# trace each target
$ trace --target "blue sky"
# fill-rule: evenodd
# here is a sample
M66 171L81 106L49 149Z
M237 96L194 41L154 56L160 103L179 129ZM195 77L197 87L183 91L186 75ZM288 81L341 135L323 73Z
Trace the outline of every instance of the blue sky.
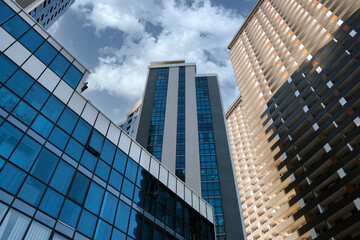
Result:
M118 123L124 120L127 112L142 96L147 74L147 67L151 61L174 60L183 59L189 62L197 62L197 73L218 73L225 111L238 95L236 83L227 48L228 44L257 1L253 0L141 0L134 1L118 0L77 0L70 8L48 31L76 58L93 73L88 77L89 87L83 94L87 98L113 121Z

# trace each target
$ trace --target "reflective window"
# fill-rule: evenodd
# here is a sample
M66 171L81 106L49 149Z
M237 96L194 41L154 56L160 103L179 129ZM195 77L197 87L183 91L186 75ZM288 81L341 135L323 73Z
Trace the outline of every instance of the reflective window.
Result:
M131 215L129 223L128 234L130 236L136 239L140 239L141 224L142 216L142 215L133 209Z
M54 59L49 66L49 68L53 70L59 77L63 77L64 74L68 67L69 67L70 63L63 55L59 53Z
M46 41L39 47L34 54L36 56L46 65L47 65L50 63L57 53L57 50Z
M19 102L19 98L9 90L8 89L4 87L0 87L0 106L4 109L9 112L11 112L17 103Z
M71 87L75 89L80 81L81 79L83 74L75 67L72 64L69 69L67 71L64 77L63 78Z
M16 15L15 16L1 26L6 30L6 31L10 33L13 37L17 39L27 31L30 27L20 16Z
M116 197L108 192L106 192L100 215L100 217L104 219L110 223L113 224L116 210L117 204L118 201Z
M46 149L43 149L39 155L31 171L31 174L36 177L42 181L46 183L48 183L53 172L56 166L59 159L58 157Z
M22 199L26 202L36 207L37 207L46 187L44 184L32 177L28 176L21 189L18 195L18 197Z
M116 170L112 169L111 172L109 182L112 186L113 187L119 191L120 191L121 185L123 180L123 176L119 174Z
M93 129L93 130L90 136L89 142L87 146L87 149L91 152L96 156L100 156L100 155L102 148L104 140L103 134L102 136L98 131L97 131Z
M109 175L110 171L110 167L104 162L100 159L99 159L96 169L95 173L101 178L105 181L107 182Z
M59 219L66 224L74 228L76 227L76 224L78 220L81 209L80 207L71 201L70 200L66 200L62 209L60 215Z
M83 150L83 146L75 140L71 138L65 150L66 153L68 154L77 161L79 161Z
M15 147L18 143L23 134L21 131L16 128L11 124L7 122L5 122L0 128L0 134L1 138L0 145L0 155L7 159L12 151L13 151Z
M61 160L59 164L57 167L50 183L50 186L54 188L60 192L61 193L65 195L71 182L73 175L75 171L70 165L62 161Z
M22 102L19 103L15 109L12 114L17 118L23 122L27 125L30 125L33 121L37 114L37 111L31 107L31 106L26 103L22 101Z
M41 45L44 40L44 38L33 29L31 29L23 35L19 40L19 42L23 44L29 51L33 52Z
M127 231L127 229L130 213L130 207L126 204L120 200L118 206L115 223L114 225L121 230L125 232Z
M99 212L103 197L104 193L104 189L100 187L100 186L93 182L92 182L87 196L85 204L85 208L86 208L92 212L97 215Z
M92 214L85 210L84 209L81 215L80 220L78 225L77 230L89 237L92 238L95 229L97 218Z
M103 149L102 149L100 157L110 165L112 165L114 156L115 154L116 147L109 141L106 138L103 147Z
M29 89L34 82L34 80L27 74L22 70L20 68L6 83L5 85L15 92L17 95L21 96L21 97L25 95L25 94Z
M55 218L58 216L59 212L64 200L64 197L56 192L49 188L48 188L42 200L40 205L40 209L51 216Z
M22 214L12 209L10 209L0 228L0 238L3 239L14 239L16 238L21 239L25 233L26 230L30 222L30 218L29 218ZM16 237L13 236L15 235Z
M69 197L74 200L80 204L82 204L84 200L89 184L90 180L82 174L78 172L77 172L73 180L71 187L69 191Z
M59 117L61 113L64 108L64 104L54 96L51 96L48 100L45 105L41 111L44 115L50 119L51 121L56 122Z
M51 134L49 138L50 142L59 148L63 150L64 150L65 147L70 137L63 131L60 128L56 127L55 127Z
M35 221L33 221L28 231L24 240L31 240L35 238L38 240L48 240L51 234L51 230L43 225Z
M15 150L10 159L10 161L14 163L23 169L27 171L29 170L39 152L40 152L41 147L42 146L26 135Z
M113 231L112 235L111 240L124 240L126 239L126 235L123 233L114 228L113 227Z
M0 66L2 66L0 72L0 82L4 82L16 71L17 67L17 66L8 59L5 55L1 54L0 55ZM0 17L1 19L1 15Z
M124 195L131 199L132 199L134 190L134 184L133 184L125 178L124 177L123 184L121 191Z
M97 157L96 157L92 154L89 151L85 150L81 159L80 163L84 166L91 171L94 171L97 161Z
M91 129L90 125L86 123L81 117L74 131L73 135L78 141L84 145L85 145L88 139Z
M53 123L52 123L46 118L42 115L40 113L36 118L32 125L31 124L32 129L33 129L38 133L45 138L47 138L49 135L54 125Z
M152 239L153 231L153 224L149 221L145 219L143 224L142 233L142 238L140 239L145 240L152 240L153 238Z
M15 14L13 10L8 7L7 4L5 4L2 0L0 3L0 24L4 23L4 22L10 18Z
M94 239L97 240L110 239L111 231L111 226L105 222L101 220L99 220L95 234Z
M2 170L0 174L0 186L7 191L15 195L24 180L26 176L26 174L22 171L16 167L10 164L6 164Z
M40 110L42 106L43 106L49 95L49 92L43 87L40 84L36 83L35 83L26 95L24 99L32 106L37 109Z
M67 107L66 107L60 118L57 124L69 134L71 134L76 124L78 117L74 112Z
M125 176L133 182L135 182L136 177L137 173L138 164L134 162L131 158L129 158L127 164L125 174Z
M113 165L113 167L121 173L123 174L124 172L126 163L127 155L119 149L117 149Z

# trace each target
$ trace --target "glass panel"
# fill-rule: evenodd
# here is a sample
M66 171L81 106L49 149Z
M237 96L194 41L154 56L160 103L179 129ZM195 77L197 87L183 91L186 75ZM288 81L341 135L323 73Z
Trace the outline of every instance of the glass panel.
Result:
M142 215L136 211L134 210L132 210L132 211L129 223L128 235L136 239L140 239L141 225Z
M22 239L23 236L30 222L30 219L24 215L12 209L10 209L0 228L0 239L3 240L11 240Z
M165 208L161 205L159 203L157 204L156 213L156 219L157 217L160 221L165 222Z
M146 170L145 170L141 167L139 165L139 168L137 176L136 185L141 188L145 190L146 188L148 174L147 174Z
M126 177L133 182L135 182L136 177L137 173L138 164L134 162L131 158L129 158L127 164L125 174Z
M97 218L92 214L85 210L84 209L81 215L80 220L78 225L77 230L89 237L92 238L95 229Z
M1 222L8 208L4 203L3 205L0 201L0 222Z
M64 200L64 197L56 192L49 188L48 188L41 202L40 207L41 210L55 218L57 218L58 215L61 207Z
M18 195L18 197L22 199L28 203L36 207L37 207L42 196L45 190L45 185L43 184L39 181L32 177L28 176L20 191Z
M38 133L45 138L47 138L49 135L54 125L53 123L52 123L46 118L42 115L40 113L36 118L31 127L32 127L33 131L34 130Z
M19 101L19 98L9 90L7 88L3 87L1 87L0 90L0 106L4 109L9 112L11 112L15 106Z
M170 228L175 229L175 218L173 214L171 212L167 211L166 218L166 223Z
M28 231L24 240L30 240L34 239L39 240L48 240L50 236L51 232L51 230L43 225L39 223L34 221L31 225Z
M29 105L23 101L19 103L15 109L12 114L17 118L27 125L30 125L36 116L37 115L37 111L35 110Z
M130 207L126 204L123 201L119 200L115 223L114 225L121 230L125 232L126 232L129 220L130 212Z
M76 126L75 130L73 134L73 138L74 136L78 141L84 145L86 145L86 143L88 139L91 129L90 125L86 123L83 119L80 119L77 125Z
M66 107L60 118L58 122L58 125L68 133L71 134L76 124L78 117L73 111Z
M75 89L80 81L83 75L77 68L72 65L70 67L63 78L71 87Z
M104 219L110 223L113 224L114 219L117 205L117 198L113 195L106 191L104 201L102 207L101 214L100 212L100 217Z
M59 158L55 155L46 149L43 149L39 155L31 171L31 174L36 177L42 181L46 183L48 183L53 172L58 162Z
M25 170L28 171L33 163L41 148L41 145L26 135L15 150L10 159L10 161L14 163Z
M5 4L5 3L1 1L0 4L0 24L1 24L10 18L16 13L6 5L8 4Z
M135 187L134 197L133 201L138 205L143 208L144 207L145 199L145 192L140 189L137 187Z
M80 163L88 169L93 172L95 168L97 162L97 158L92 154L86 150L85 150L81 159Z
M81 209L80 207L71 201L70 200L66 200L62 209L61 212L59 219L66 224L74 228L75 228L76 224L78 220Z
M46 65L48 65L55 56L57 54L57 50L46 41L37 49L37 51L33 54L36 56Z
M124 195L131 199L132 199L134 190L134 184L133 184L125 178L124 177L123 185L121 191Z
M14 73L17 68L17 66L13 63L4 55L0 54L0 66L2 66L1 70L0 71L0 82L4 82Z
M41 45L44 40L44 38L33 29L31 29L23 35L19 40L19 42L23 44L29 51L33 52Z
M153 224L145 219L143 226L142 235L142 240L152 240L153 238L152 239L153 233Z
M75 171L70 165L62 161L61 160L58 166L55 171L54 175L50 183L50 186L54 188L64 195L66 194L71 181L74 173Z
M55 233L54 234L52 238L52 240L68 240L68 238L66 238L63 236L59 234Z
M57 121L64 107L64 104L54 96L51 96L41 111L42 113L52 121L55 122Z
M30 27L20 16L16 15L15 16L1 26L6 30L6 31L10 33L13 37L17 39L27 31Z
M98 225L96 230L94 239L97 240L110 239L111 231L111 226L103 221L101 220L99 220Z
M120 175L116 170L112 169L111 172L109 182L113 187L119 191L120 191L121 185L123 180L123 176Z
M175 197L169 192L168 191L167 198L167 205L166 205L168 210L172 211L170 212L175 212Z
M70 137L63 131L60 128L56 127L55 127L50 136L49 139L50 142L62 150L64 150L65 147Z
M117 149L114 161L113 167L121 173L123 174L124 173L127 157L127 155L119 149Z
M100 186L93 182L92 182L87 196L85 204L85 208L86 208L95 214L98 215L102 201L104 193L104 189L100 187Z
M162 230L158 228L155 227L154 231L154 235L153 239L156 240L164 240L164 235Z
M99 159L96 169L95 173L102 179L106 182L107 182L109 175L110 171L110 167L104 162L100 159Z
M63 55L59 53L51 63L49 66L49 68L53 70L59 77L62 77L67 69L69 67L70 63Z
M89 149L94 155L98 157L100 154L102 149L104 138L100 133L95 130L93 130L91 135L90 138L89 145L88 143L87 149Z
M0 155L7 159L16 146L20 140L23 134L23 133L11 124L7 122L5 122L0 128Z
M26 174L22 171L16 167L8 163L8 164L5 165L0 174L0 186L7 191L15 195L24 180L26 176Z
M68 154L77 161L79 161L84 147L79 143L75 140L71 138L66 148L65 152Z
M102 149L100 157L106 162L110 165L112 165L114 156L115 154L116 148L111 142L106 139L105 138L104 146L103 144L103 149Z
M90 180L82 174L78 172L77 172L72 183L71 187L69 191L69 197L74 200L80 204L82 204L84 200L89 184Z
M12 90L18 95L21 97L25 95L25 94L29 89L34 82L34 80L27 74L22 70L20 68L6 83L5 85Z
M114 228L113 227L113 231L112 235L111 240L124 240L126 239L126 235L123 233Z
M38 110L40 110L42 106L43 106L49 95L49 92L43 87L37 83L35 83L26 95L24 99L32 106Z

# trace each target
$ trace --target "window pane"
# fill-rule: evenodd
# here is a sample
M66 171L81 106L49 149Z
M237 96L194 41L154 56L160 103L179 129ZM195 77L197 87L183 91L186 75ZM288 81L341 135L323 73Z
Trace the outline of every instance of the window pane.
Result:
M75 89L80 81L82 77L83 74L75 67L72 64L70 67L63 78L71 87Z
M95 173L102 179L106 182L107 182L109 175L110 171L110 167L104 162L100 159L99 159L96 169Z
M75 171L70 165L62 161L61 160L58 166L55 171L54 175L50 183L50 186L54 188L64 195L66 194L71 181L74 173Z
M75 228L76 224L78 220L81 209L80 207L71 201L70 200L66 200L61 212L59 219L66 224L74 228Z
M100 215L100 217L104 219L110 223L113 224L116 210L117 204L117 199L115 196L108 192L106 192Z
M22 70L20 68L6 83L5 85L12 90L21 97L25 95L25 94L29 89L34 82L34 80L27 74Z
M79 143L75 140L71 138L66 148L65 152L68 154L77 161L79 161L84 147Z
M69 134L71 134L76 124L78 117L73 111L66 107L60 118L57 124Z
M148 174L147 173L143 168L139 166L139 168L137 176L136 185L141 188L145 190L146 188Z
M20 239L22 238L30 222L30 219L24 215L12 209L10 209L10 210L3 222L0 228L0 238L3 239L13 239L14 235Z
M50 236L51 232L51 230L43 225L37 222L33 221L28 231L24 240L30 240L34 239L39 240L48 240Z
M17 118L23 122L27 125L30 125L36 116L38 112L29 105L23 101L19 103L15 109L12 114Z
M42 109L41 108L44 104L49 95L49 92L43 87L37 83L35 83L26 95L24 99L32 106L38 110Z
M85 208L86 208L95 214L98 215L102 201L104 193L104 189L100 187L100 186L93 182L90 187L89 190L86 200L85 204Z
M121 186L123 179L123 178L116 170L112 169L111 172L109 182L113 187L119 191L120 191Z
M47 138L49 135L54 125L53 123L52 123L46 118L42 115L40 113L36 118L32 125L32 129L36 131L38 133L45 138Z
M89 237L92 238L95 229L97 218L92 214L85 210L84 209L81 215L80 220L78 225L77 230Z
M59 53L51 63L49 66L49 68L53 70L59 77L63 77L64 74L68 67L69 67L70 63L63 55Z
M80 119L76 127L73 135L78 141L84 145L85 145L88 139L91 129L90 125L86 123L83 119Z
M156 240L154 239L159 240L164 240L164 235L162 230L158 228L155 228L154 231L154 238L152 239Z
M19 101L19 99L16 95L6 88L4 87L0 87L0 106L4 109L9 112L11 112L15 106Z
M25 170L28 171L33 163L41 148L41 145L27 136L25 136L15 150L10 159L10 161L14 163Z
M37 51L33 54L36 56L46 65L48 65L55 56L57 54L57 50L46 41L37 49Z
M17 66L8 59L5 55L1 54L0 55L0 66L2 66L0 70L0 82L4 83L15 71L17 68ZM0 22L1 20L1 15L0 17ZM0 8L1 8L1 4L0 3ZM1 12L1 9L0 10Z
M82 204L88 188L90 180L82 174L78 172L77 172L72 183L69 193L69 197L71 198L80 204Z
M2 170L0 174L0 187L15 195L24 180L26 176L26 174L22 171L16 167L10 164L6 164Z
M118 206L117 214L116 215L115 226L121 230L125 232L126 232L129 220L130 212L130 207L122 201L120 199Z
M95 130L93 130L91 134L89 143L87 147L91 152L95 154L95 156L100 156L101 151L102 149L104 138L100 133Z
M97 240L110 239L111 231L111 226L103 221L101 220L99 220L98 225L96 230L94 239Z
M143 208L144 207L145 199L145 192L140 189L136 187L135 188L134 197L133 201L138 205Z
M96 161L97 163L97 158L89 152L86 150L85 150L81 159L80 163L88 169L93 172L93 170L95 169Z
M15 14L15 12L7 6L8 5L3 2L0 2L0 24L1 24L7 20Z
M113 227L113 231L112 235L111 240L124 240L126 239L126 235L123 233L114 228Z
M57 121L64 107L64 104L54 96L51 96L41 111L42 113L52 121L55 122Z
M45 185L43 184L39 181L32 177L28 176L20 191L18 195L18 197L22 199L26 202L36 207L37 207L45 189Z
M100 157L110 165L112 165L114 156L115 154L116 148L111 142L106 139L105 140L101 153L101 155Z
M22 18L17 15L16 15L4 24L2 26L5 30L9 32L13 37L17 39L27 31L30 27Z
M45 39L33 29L31 29L23 35L19 40L19 42L23 44L29 51L33 52L41 45L44 40Z
M70 137L63 131L60 128L56 127L55 127L49 138L50 142L62 150L64 150L65 147Z
M119 149L117 149L113 165L113 167L121 173L123 174L124 173L127 157L127 155Z
M43 149L39 155L31 171L31 174L36 177L42 181L46 183L48 183L57 163L59 159L58 157L46 149Z
M5 122L0 128L0 140L1 138L0 145L0 155L7 159L12 151L13 151L15 147L18 143L23 134L23 133L11 124L7 122Z
M133 184L125 178L124 177L123 185L121 191L124 195L131 199L132 199L134 190L134 184Z
M153 238L152 239L153 233L153 224L149 221L145 219L143 226L142 235L142 240L152 240Z
M50 215L55 218L57 218L58 215L61 207L64 200L64 197L56 192L49 188L48 188L40 205L40 209L46 213Z
M129 223L128 235L136 239L140 239L141 223L142 218L141 214L134 210L132 210L132 211Z
M125 174L126 177L133 182L135 182L136 177L137 173L138 164L134 162L131 158L129 158L127 164Z

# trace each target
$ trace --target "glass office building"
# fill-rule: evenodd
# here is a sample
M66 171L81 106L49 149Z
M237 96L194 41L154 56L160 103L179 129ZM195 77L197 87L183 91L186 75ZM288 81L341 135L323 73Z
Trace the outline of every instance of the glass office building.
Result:
M123 122L119 124L119 127L126 132L129 136L133 138L135 137L137 122L140 111L142 101L141 98L129 112L126 117L126 120Z
M30 17L11 0L0 0L0 210L0 239L205 239L214 239L213 208L113 123L111 122L89 102L82 97L80 93L89 72L51 37Z

